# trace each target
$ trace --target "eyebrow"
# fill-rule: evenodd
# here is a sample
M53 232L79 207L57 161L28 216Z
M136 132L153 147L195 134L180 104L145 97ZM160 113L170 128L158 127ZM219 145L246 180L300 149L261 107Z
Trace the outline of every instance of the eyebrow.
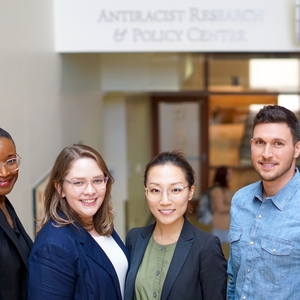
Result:
M72 177L71 180L77 180L75 179L79 180L83 180L82 179L86 180L86 177ZM91 178L94 178L92 179L99 178L104 178L107 176L103 175L98 175Z
M275 141L286 142L286 140L281 138L275 138L270 141L274 142ZM256 140L254 141L259 140L265 141L265 139L260 137L253 137L252 140Z
M172 183L168 186L172 186L180 184L182 185L185 183L181 182L175 182L177 183ZM161 185L161 184L153 182L150 182L149 185L159 185L157 186Z

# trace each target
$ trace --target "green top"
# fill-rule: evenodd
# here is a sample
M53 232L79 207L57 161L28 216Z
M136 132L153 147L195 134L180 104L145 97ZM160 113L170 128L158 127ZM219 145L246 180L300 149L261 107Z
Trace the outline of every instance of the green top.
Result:
M177 242L169 245L161 245L155 242L153 236L151 236L142 261L138 271L135 283L135 293L134 300L158 300L160 299L163 286L166 275L171 262L176 245Z

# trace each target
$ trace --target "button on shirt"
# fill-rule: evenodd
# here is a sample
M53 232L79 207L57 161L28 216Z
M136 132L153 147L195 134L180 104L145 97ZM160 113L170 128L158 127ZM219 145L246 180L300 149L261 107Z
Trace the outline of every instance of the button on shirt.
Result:
M169 268L176 246L176 242L172 244L166 245L157 244L152 235L150 239L147 247L141 264L138 271L135 283L135 293L134 300L159 300L161 296L162 291L165 278Z
M295 174L288 184L284 187L273 197L268 197L263 200L262 195L263 190L261 181L252 184L238 191L233 197L231 211L231 224L229 234L229 239L231 246L231 254L228 265L228 272L230 279L228 286L228 299L242 299L253 300L274 299L278 300L289 299L300 299L300 175L297 168Z

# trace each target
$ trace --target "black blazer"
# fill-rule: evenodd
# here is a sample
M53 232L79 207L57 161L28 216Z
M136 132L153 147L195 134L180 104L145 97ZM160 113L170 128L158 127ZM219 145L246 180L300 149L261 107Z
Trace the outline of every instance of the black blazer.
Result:
M0 209L0 286L0 299L21 299L27 299L27 261L29 253L28 250L30 250L32 246L32 241L26 232L13 207L7 198L5 200L7 208L19 232L18 234L22 235L24 239L24 245L28 249L24 249L13 229L9 225L3 212Z
M193 300L199 299L210 300L217 300L226 299L227 269L227 262L222 251L219 239L214 236L199 230L186 220L185 221L180 236L178 240L170 266L166 276L162 291L161 300L172 300L176 299ZM134 300L134 289L136 276L146 248L155 226L154 224L140 228L134 228L129 231L126 238L126 245L130 252L130 268L127 276L125 288L125 300Z

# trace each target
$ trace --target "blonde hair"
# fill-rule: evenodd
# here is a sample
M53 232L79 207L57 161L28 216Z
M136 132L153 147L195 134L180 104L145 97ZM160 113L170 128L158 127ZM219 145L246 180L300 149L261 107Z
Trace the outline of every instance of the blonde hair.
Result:
M41 222L40 230L45 224L45 223L51 219L56 223L55 226L59 227L71 224L75 226L77 222L87 230L95 229L98 234L105 236L110 236L113 230L113 221L115 216L112 205L111 192L111 188L114 180L108 169L106 164L101 155L94 149L86 145L79 144L75 144L72 146L64 148L58 156L52 169L49 180L44 193L45 199L45 215ZM106 187L106 193L102 205L93 217L93 221L88 224L82 221L78 214L71 209L66 200L62 197L58 191L62 189L63 179L70 170L74 161L82 158L91 158L95 160L99 167L108 178L108 181Z

